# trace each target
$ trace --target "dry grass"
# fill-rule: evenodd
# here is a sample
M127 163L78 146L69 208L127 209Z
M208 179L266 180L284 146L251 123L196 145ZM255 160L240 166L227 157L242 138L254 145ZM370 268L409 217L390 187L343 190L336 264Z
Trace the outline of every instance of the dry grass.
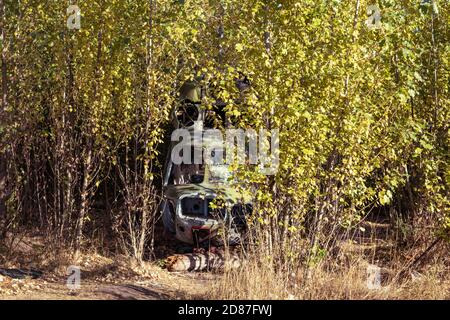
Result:
M0 250L0 266L4 268L35 269L51 275L55 277L66 277L68 266L78 266L83 272L84 278L92 279L99 278L105 280L105 278L116 279L124 278L131 279L136 276L142 279L157 277L161 270L158 266L153 263L143 261L139 262L135 259L131 257L119 254L106 257L93 249L89 250L87 249L76 258L72 249L61 245L56 245L51 241L39 236L22 235L21 237L16 237L13 241L9 241L14 244Z
M381 268L381 288L371 290L368 286L368 266L367 257L361 254L352 253L352 257L346 259L345 263L335 260L331 263L327 262L321 263L312 268L300 267L294 272L278 272L268 260L266 256L254 255L245 262L239 270L226 270L223 277L219 282L215 284L209 298L216 299L310 299L319 300L342 299L450 299L450 264L443 256L438 256L420 268L420 272L413 270L400 273L404 268L405 261L394 261L387 267Z
M160 294L163 299L272 299L450 299L450 268L449 245L443 246L432 252L423 262L399 276L409 261L422 252L426 246L413 248L396 254L392 251L382 251L384 257L380 257L380 251L367 252L364 246L343 246L345 251L308 269L303 264L289 272L281 272L276 260L265 254L255 251L243 262L240 268L227 270L222 274L192 273L170 273L154 263L147 262L141 263L124 256L105 257L94 251L84 253L75 261L71 251L48 243L36 237L22 237L15 247L13 252L6 255L9 259L2 259L0 266L4 268L35 268L44 271L44 278L35 280L3 281L0 285L0 299L9 298L40 299L50 298L55 299L75 298L88 299L112 299L111 293L128 297L130 292L121 293L125 284L133 284ZM82 269L83 289L82 294L73 297L67 294L65 283L67 276L67 268L70 264L78 266ZM380 289L372 290L367 287L367 268L369 263L381 265L382 285ZM136 293L136 298L148 298L144 294ZM104 289L110 293L105 294Z

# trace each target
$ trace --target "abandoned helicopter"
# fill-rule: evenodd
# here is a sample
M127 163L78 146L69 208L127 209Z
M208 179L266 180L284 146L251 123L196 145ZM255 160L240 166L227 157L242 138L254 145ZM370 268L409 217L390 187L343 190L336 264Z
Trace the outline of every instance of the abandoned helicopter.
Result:
M213 154L221 153L223 155L226 151L224 145L204 136L205 129L212 126L211 118L218 117L224 122L223 103L216 103L215 111L207 110L201 106L202 97L205 93L201 86L195 81L188 81L181 86L179 104L173 109L172 120L174 129L183 129L190 134L186 142L171 141L169 150L165 165L163 180L163 201L161 207L162 219L166 231L177 239L185 243L198 246L207 244L220 245L226 242L231 245L241 243L247 227L246 216L252 212L252 204L250 195L238 191L236 187L236 181L232 179L229 166L222 161L202 163L194 160L194 154L203 154L212 150ZM181 145L182 152L191 153L186 157L192 159L189 163L178 163L174 161L173 154ZM202 139L200 144L198 139Z

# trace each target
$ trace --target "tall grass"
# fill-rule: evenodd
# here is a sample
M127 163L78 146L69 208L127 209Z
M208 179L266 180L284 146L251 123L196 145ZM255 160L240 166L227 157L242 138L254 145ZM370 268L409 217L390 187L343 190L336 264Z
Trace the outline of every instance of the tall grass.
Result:
M428 246L427 242L416 243L408 248L404 248L393 239L393 246L387 247L375 242L363 245L360 240L353 237L341 242L336 242L334 246L323 249L324 254L318 257L308 240L297 244L295 250L302 253L293 261L291 252L279 249L268 252L264 234L256 233L257 241L252 241L253 245L243 249L243 256L240 268L226 269L223 276L213 287L208 298L215 299L369 299L450 299L450 244L445 242L423 255ZM380 286L376 286L370 271L374 268L379 268ZM415 261L417 257L421 257L417 264L411 265L410 261Z

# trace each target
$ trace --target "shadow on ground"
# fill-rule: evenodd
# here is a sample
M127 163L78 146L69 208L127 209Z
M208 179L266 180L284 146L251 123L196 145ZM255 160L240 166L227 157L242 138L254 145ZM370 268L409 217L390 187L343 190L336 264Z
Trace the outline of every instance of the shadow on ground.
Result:
M117 299L122 300L164 300L173 298L170 295L151 289L140 286L128 284L129 285L114 285L106 287L99 289L99 292L110 295Z
M29 277L33 279L35 279L40 278L43 274L43 272L35 269L14 269L0 268L0 275L1 275L15 279L23 279Z

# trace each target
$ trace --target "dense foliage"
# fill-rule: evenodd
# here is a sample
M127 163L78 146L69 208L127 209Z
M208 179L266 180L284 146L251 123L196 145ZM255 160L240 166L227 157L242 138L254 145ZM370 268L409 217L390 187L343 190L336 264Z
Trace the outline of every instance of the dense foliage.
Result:
M153 230L160 196L161 146L167 139L166 125L179 88L186 79L202 75L213 86L217 96L228 102L227 113L243 128L280 128L280 168L275 176L263 176L252 170L242 172L246 186L255 188L256 218L251 225L264 225L270 250L282 250L294 258L301 253L294 250L301 239L309 239L313 250L326 247L367 214L380 210L408 226L404 241L415 236L413 226L427 225L433 236L448 235L450 227L450 163L449 140L450 81L450 1L353 0L287 1L184 0L117 0L71 1L81 9L81 30L67 29L66 1L1 0L2 103L1 114L1 219L4 232L19 227L35 227L79 249L85 240L101 239L108 248L112 241L140 258L153 244ZM381 28L368 28L366 7L377 2L380 9ZM241 103L236 103L238 94L234 79L246 75L252 86Z

